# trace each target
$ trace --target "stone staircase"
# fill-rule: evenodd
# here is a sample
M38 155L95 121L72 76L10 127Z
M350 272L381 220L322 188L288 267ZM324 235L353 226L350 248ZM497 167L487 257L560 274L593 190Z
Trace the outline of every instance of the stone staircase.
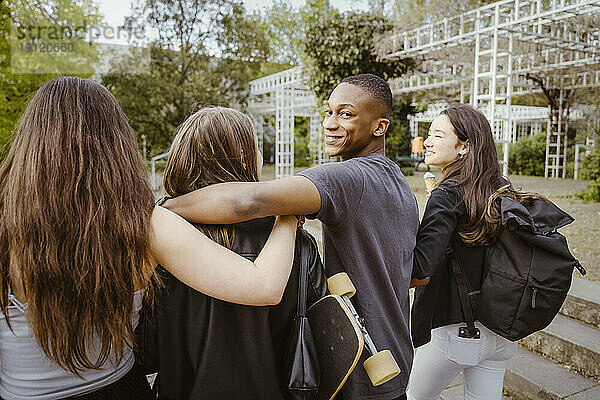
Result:
M521 340L521 347L510 363L505 376L504 385L505 392L514 400L556 400L560 399L577 400L600 400L600 284L574 277L571 289L559 314L547 328Z
M560 313L547 328L522 340L516 355L510 361L504 380L504 400L600 400L600 283L593 282L578 278L573 278L572 286ZM441 395L439 400L463 400L462 378L460 374Z

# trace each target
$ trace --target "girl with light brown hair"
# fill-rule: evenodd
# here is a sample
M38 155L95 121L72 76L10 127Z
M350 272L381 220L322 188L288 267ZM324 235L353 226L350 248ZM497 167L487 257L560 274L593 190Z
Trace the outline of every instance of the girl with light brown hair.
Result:
M102 86L89 80L71 77L50 80L38 90L25 111L8 156L0 168L0 346L0 395L4 400L77 398L86 399L143 399L152 398L143 372L134 366L132 343L143 291L151 297L156 280L155 265L162 265L181 281L210 296L242 304L264 305L277 303L282 295L292 264L296 217L278 217L262 252L252 262L217 244L174 213L155 205L134 135L123 112L113 95Z
M216 299L185 286L166 271L160 273L164 284L156 297L156 309L149 320L144 319L141 327L146 329L143 353L147 373L158 372L157 387L159 398L204 400L244 398L258 400L273 400L287 398L287 382L285 378L285 362L291 358L286 351L297 309L299 272L303 262L308 274L307 301L309 305L326 294L325 274L314 238L304 231L297 230L293 267L281 303L273 307L247 307ZM164 176L164 186L168 197L176 197L210 185L226 182L259 182L262 166L262 158L250 118L239 111L222 107L205 107L192 115L180 126L169 151ZM255 258L262 248L274 223L273 216L227 225L194 225L201 231L218 242L249 259Z

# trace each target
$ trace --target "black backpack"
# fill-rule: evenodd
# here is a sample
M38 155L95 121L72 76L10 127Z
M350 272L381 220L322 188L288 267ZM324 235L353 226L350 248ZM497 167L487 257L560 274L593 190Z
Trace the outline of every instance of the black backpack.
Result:
M502 230L498 238L493 244L486 246L484 253L484 278L480 291L473 291L463 272L461 263L456 256L451 255L452 270L459 289L461 303L467 326L461 332L463 337L478 337L479 333L472 322L476 319L492 331L509 340L516 341L548 326L558 312L564 301L571 284L573 269L577 268L582 275L586 274L585 270L569 251L566 238L556 230L571 223L574 219L551 202L538 199L529 204L524 205L510 198L500 197L500 205Z

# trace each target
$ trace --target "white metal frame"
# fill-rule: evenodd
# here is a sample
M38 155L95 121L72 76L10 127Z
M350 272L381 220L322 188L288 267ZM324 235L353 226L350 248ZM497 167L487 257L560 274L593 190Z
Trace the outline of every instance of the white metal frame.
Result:
M390 61L408 57L422 56L427 58L418 71L414 71L391 83L393 91L398 94L439 88L460 87L462 103L469 97L469 102L485 113L495 133L495 139L503 144L503 173L508 174L508 146L519 134L512 120L517 117L511 104L512 96L540 92L527 78L527 74L543 74L548 88L564 90L600 86L600 28L588 29L573 22L578 15L589 15L600 18L600 0L503 0L408 31L396 33L379 41L377 51L380 59ZM548 134L545 176L565 178L568 119L571 110L563 110L564 104L561 97L559 110L548 116ZM457 47L462 51L451 50L455 60L448 62L448 50ZM536 46L535 52L526 46Z
M567 90L581 88L600 87L600 29L587 29L573 22L577 16L586 15L600 18L600 0L502 0L485 6L411 30L392 34L378 42L377 52L380 59L390 61L419 56L427 58L418 69L390 83L395 94L450 87L460 87L460 102L469 102L486 114L494 131L496 141L503 143L503 173L508 174L509 143L527 132L539 132L541 128L541 114L545 113L548 129L546 168L546 176L565 178L568 119L576 116L573 110L563 110L563 101L555 112L519 108L511 104L513 96L541 92L527 78L527 74L543 74L547 88ZM307 79L300 66L252 81L250 85L251 102L250 108L258 135L262 132L262 126L258 127L265 114L276 114L276 178L291 175L293 171L293 123L295 114L310 117L311 149L315 149L312 160L318 163L326 160L323 150L322 136L315 98L306 86ZM521 114L532 112L540 114L526 123ZM416 129L418 121L410 119L411 130ZM453 48L466 49L465 57ZM449 62L448 50L454 59Z
M314 164L326 161L320 115L318 114L316 98L307 85L307 77L300 67L296 67L257 79L250 82L250 96L249 109L254 125L255 131L259 137L259 145L263 143L264 125L264 116L269 115L275 115L275 179L293 175L294 171L294 120L296 116L309 117L309 146Z

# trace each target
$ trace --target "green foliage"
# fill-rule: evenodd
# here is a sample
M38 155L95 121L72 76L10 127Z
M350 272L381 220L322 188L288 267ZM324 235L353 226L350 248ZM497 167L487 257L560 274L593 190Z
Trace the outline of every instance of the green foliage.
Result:
M546 133L541 131L540 133L523 137L516 142L510 145L509 160L509 167L512 173L520 175L539 176L543 176L545 167Z
M271 48L278 50L272 54L272 59L277 62L289 65L298 65L301 61L301 47L304 31L303 23L300 12L292 7L289 3L280 0L274 2L273 5L265 10L263 22L263 29L269 39Z
M309 167L311 163L311 156L308 144L309 144L309 118L295 117L294 136L295 134L294 143L294 167Z
M102 81L119 99L136 133L146 135L151 156L160 154L168 148L178 126L192 113L203 105L221 105L244 109L248 93L247 86L248 81L271 71L278 67L265 63L272 52L262 27L262 20L258 14L247 14L241 3L235 0L210 1L206 0L148 0L132 20L132 24L147 24L156 30L159 38L151 44L149 54L145 54L140 50L116 62L111 72L102 77Z
M401 167L401 170L404 176L410 176L414 175L415 169L412 167Z
M584 160L581 169L581 174L584 179L590 179L591 181L588 187L574 196L587 201L591 201L600 202L600 146L595 146L590 155L588 155Z
M595 202L600 202L600 180L594 180L590 182L589 187L582 191L575 194L575 197L582 199L586 201Z
M96 6L88 0L43 0L37 1L33 4L19 0L0 1L0 160L4 159L8 151L16 125L21 114L24 110L30 97L41 85L49 80L72 70L71 74L89 78L89 74L74 73L81 72L81 62L80 58L70 59L63 59L60 63L53 66L60 69L53 73L22 73L21 67L27 67L27 65L11 64L11 61L35 62L35 60L13 59L15 48L11 46L14 42L11 32L14 28L14 21L18 21L25 15L30 22L44 26L59 26L74 29L85 24L97 24L101 18ZM87 64L92 63L98 59L98 54L92 45L85 54ZM31 71L32 63L26 71ZM72 60L76 64L68 64Z
M580 169L582 178L592 180L596 180L600 181L600 146L595 146L590 155L589 155L584 159Z
M600 202L600 145L598 145L598 137L600 137L600 126L596 125L584 132L579 136L580 142L587 136L596 138L596 146L592 149L590 154L584 158L580 168L580 173L582 178L592 180L587 188L574 196L587 201Z
M87 36L99 28L101 17L95 4L90 0L43 0L34 2L21 0L8 0L12 27L9 38L11 45L11 67L14 73L23 74L57 74L62 75L73 74L89 76L94 73L94 66L99 59L99 53L97 44Z
M304 42L304 50L307 68L310 78L309 84L321 102L327 99L332 90L345 77L362 73L372 73L387 80L402 75L413 62L409 60L387 62L379 61L374 54L374 39L379 35L383 35L390 32L392 26L384 17L350 12L343 14L336 11L331 11L312 21L306 26L306 38Z
M582 191L575 194L575 197L588 201L600 202L600 147L596 146L593 151L584 161L581 171L584 179L592 179L588 187Z
M410 97L396 96L394 100L392 115L390 125L386 134L386 154L389 158L394 159L398 156L405 156L410 155L411 149L411 139L412 139L407 118L408 114L412 114L416 112L411 103Z

